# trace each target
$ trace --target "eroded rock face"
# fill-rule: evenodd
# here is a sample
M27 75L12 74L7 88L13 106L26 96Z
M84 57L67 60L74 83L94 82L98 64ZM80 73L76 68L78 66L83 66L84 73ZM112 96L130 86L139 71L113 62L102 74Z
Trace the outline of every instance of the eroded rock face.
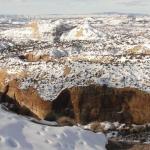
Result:
M60 93L60 94L56 99L51 102L49 101L45 101L39 96L37 91L31 87L26 90L22 90L18 88L18 84L17 80L13 79L8 85L2 84L2 80L4 80L5 73L4 76L1 76L1 83L0 87L1 95L1 102L7 102L15 104L16 112L21 114L33 116L41 119L56 120L64 116L69 117L75 120L76 122L84 124L94 121L116 121L128 123L132 123L141 124L150 122L150 94L141 91L133 88L123 88L119 89L115 88L110 88L104 85L103 86L97 85L92 85L84 87L78 86L80 87L74 87L66 89Z
M150 104L150 94L131 88L123 88L121 89L109 88L106 86L90 85L92 86L84 87L73 87L69 89L64 90L59 96L56 100L53 101L53 111L60 114L64 115L68 114L75 118L77 122L84 123L88 123L92 121L98 120L99 121L118 121L128 123L132 123L141 124L145 123L150 122L150 110L149 112Z
M46 115L50 113L51 109L51 103L50 103L47 101L43 101L39 96L37 93L32 87L26 90L21 90L19 89L16 81L14 79L13 81L9 83L8 88L9 88L7 94L7 95L13 99L18 102L21 107L21 108L26 107L28 109L39 118L44 119Z
M1 103L6 103L10 104L10 106L14 105L12 109L11 107L12 110L20 114L32 116L41 119L45 119L47 115L49 115L51 112L51 102L45 101L42 99L40 97L37 93L37 91L31 87L29 89L25 90L23 90L19 89L18 83L16 79L14 79L11 81L6 85L4 81L5 81L5 77L8 75L4 73L5 74L1 74L0 83L0 93Z

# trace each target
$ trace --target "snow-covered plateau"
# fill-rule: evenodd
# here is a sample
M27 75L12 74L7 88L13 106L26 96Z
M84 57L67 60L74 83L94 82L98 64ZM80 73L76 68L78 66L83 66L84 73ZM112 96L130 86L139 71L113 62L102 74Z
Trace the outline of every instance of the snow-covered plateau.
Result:
M93 84L104 85L104 84L110 87L133 87L150 93L150 16L144 16L112 15L100 15L96 17L60 18L51 17L47 18L22 18L14 19L2 16L0 18L0 70L7 72L7 78L4 83L6 84L13 79L17 79L20 89L28 89L30 86L36 89L40 97L44 100L52 101L59 95L61 91L67 88L75 86L85 86ZM26 150L38 150L42 149L61 150L105 150L105 146L107 142L105 136L101 133L94 133L81 129L78 127L51 127L33 123L24 117L18 116L4 111L0 108L0 149L5 150L15 149Z

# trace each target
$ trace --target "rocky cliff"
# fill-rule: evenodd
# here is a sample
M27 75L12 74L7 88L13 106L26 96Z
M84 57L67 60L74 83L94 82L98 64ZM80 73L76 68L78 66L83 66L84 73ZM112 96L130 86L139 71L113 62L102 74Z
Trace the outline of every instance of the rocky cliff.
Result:
M51 103L50 103L47 101L42 100L37 93L37 91L31 87L26 90L22 90L19 88L18 81L15 79L14 79L7 84L5 84L5 79L7 76L8 75L4 72L2 73L1 71L0 84L0 93L1 103L7 104L7 107L11 110L16 112L20 114L26 115L33 116L37 118L44 119L47 114L51 113Z
M15 78L6 85L5 82L5 77L8 75L3 72L3 75L1 72L0 85L1 99L1 103L6 103L7 101L7 106L12 107L12 110L24 115L28 115L36 117L42 119L52 120L56 120L61 117L66 116L75 120L76 122L84 124L94 121L116 121L128 123L132 123L141 124L145 123L150 122L150 110L149 112L150 104L150 94L133 88L110 88L105 85L101 86L99 85L81 86L69 88L62 91L56 99L51 102L49 101L45 101L39 96L37 91L31 87L26 90L21 90L18 85L18 82ZM12 103L14 105L8 105Z
M105 86L93 85L89 85L91 86L83 87L73 87L69 89L64 90L58 97L57 99L53 101L53 109L56 113L60 113L64 115L68 113L72 118L73 115L77 122L84 123L88 123L96 120L101 121L118 121L128 123L132 123L141 124L145 123L150 122L150 110L149 112L150 104L150 94L141 91L133 88L110 88L104 85Z

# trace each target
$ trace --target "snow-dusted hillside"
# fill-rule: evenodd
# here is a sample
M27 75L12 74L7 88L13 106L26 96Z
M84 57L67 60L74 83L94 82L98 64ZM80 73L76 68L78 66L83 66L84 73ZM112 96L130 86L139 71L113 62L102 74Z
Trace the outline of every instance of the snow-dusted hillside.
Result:
M61 39L60 37L61 41L68 41L83 40L92 41L100 39L100 37L104 36L104 33L101 32L101 33L92 27L90 26L88 22L84 22L84 24L79 25L70 31L66 33L62 34Z
M142 26L144 24L126 16L101 16L98 18L86 18L54 19L31 21L24 27L6 30L1 32L2 38L5 34L5 39L0 44L2 48L8 40L12 40L14 45L9 49L6 48L1 55L0 64L2 69L6 70L10 75L8 81L11 80L14 74L28 74L25 77L20 79L19 75L16 76L20 82L20 88L25 89L32 86L36 89L41 97L45 100L54 100L63 89L74 86L94 84L106 84L111 87L135 87L144 91L150 92L150 73L149 38L149 32L150 22L148 22ZM126 23L112 24L108 25L108 22L117 19ZM21 59L20 55L24 57L30 55L29 59ZM53 38L53 42L49 40Z
M36 41L44 41L53 42L54 38L58 35L55 35L59 29L60 28L64 29L69 27L69 25L65 24L64 23L62 20L58 20L51 22L51 20L46 21L40 20L32 20L34 21L27 22L27 23L22 25L21 27L13 28L3 31L0 32L0 35L4 38L8 38L16 42L16 43L23 42L27 42L31 40Z
M148 57L142 57L143 61L138 58L134 57L132 59L128 57L116 57L112 59L111 57L102 57L96 62L91 60L91 62L77 62L79 61L72 62L71 58L63 58L67 60L63 63L55 62L49 62L47 63L42 61L40 62L26 62L22 61L17 58L7 58L7 62L3 60L0 61L2 70L3 69L7 68L7 72L11 75L14 73L20 74L25 72L29 75L21 80L20 88L26 89L32 85L38 91L40 96L45 100L51 100L55 99L62 90L69 87L83 85L81 86L92 84L99 84L101 85L106 84L111 87L134 87L140 89L144 91L150 92L149 80L150 80L149 70L150 68L149 64L150 58ZM70 70L66 76L65 74L65 69L67 66ZM108 63L114 61L113 65ZM99 62L101 63L96 63Z

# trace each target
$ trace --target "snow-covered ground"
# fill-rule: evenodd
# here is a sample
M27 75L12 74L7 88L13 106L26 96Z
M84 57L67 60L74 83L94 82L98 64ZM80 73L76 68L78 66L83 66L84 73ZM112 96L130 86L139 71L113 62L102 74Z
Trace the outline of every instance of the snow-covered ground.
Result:
M87 131L75 126L73 127L53 127L44 125L36 124L32 122L28 119L22 116L18 116L18 115L7 112L0 108L0 149L3 150L14 150L12 149L19 150L42 150L40 149L47 150L82 150L105 150L105 145L107 144L107 140L103 133L94 133L90 131Z

